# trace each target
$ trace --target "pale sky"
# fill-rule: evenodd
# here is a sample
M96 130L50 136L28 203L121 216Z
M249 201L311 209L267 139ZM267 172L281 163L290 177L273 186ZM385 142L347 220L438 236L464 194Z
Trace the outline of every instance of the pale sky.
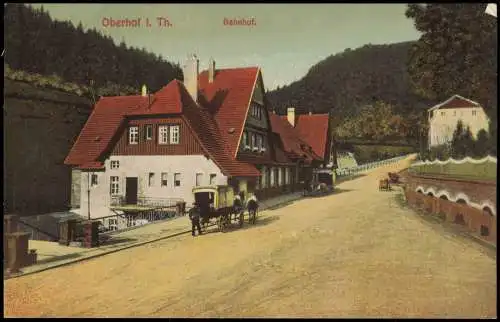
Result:
M419 34L413 26L413 21L404 16L406 4L142 4L43 4L44 8L48 11L53 19L73 21L75 27L80 21L85 28L94 27L113 38L117 44L123 39L129 46L142 47L182 66L189 53L194 53L199 57L201 70L207 69L210 56L215 59L217 68L225 68L251 66L261 66L265 87L270 89L290 83L303 77L314 64L331 55L341 52L347 48L353 49L368 44L385 44L419 39ZM122 19L134 19L141 18L142 26L134 28L103 27L103 18ZM224 18L255 18L256 26L227 26L223 24ZM158 17L165 17L171 22L172 28L159 27L156 22ZM150 21L151 27L146 26L146 18ZM39 8L42 4L37 4L32 6Z

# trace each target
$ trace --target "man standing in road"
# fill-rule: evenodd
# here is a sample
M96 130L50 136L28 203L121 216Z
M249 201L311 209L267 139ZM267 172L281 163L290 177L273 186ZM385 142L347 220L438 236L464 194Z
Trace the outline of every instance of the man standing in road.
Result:
M201 229L200 220L201 213L199 205L195 202L193 204L193 209L192 207L189 211L189 217L191 221L192 225L192 234L193 238L195 235L195 231L197 228L198 232L198 235L201 235L202 233Z

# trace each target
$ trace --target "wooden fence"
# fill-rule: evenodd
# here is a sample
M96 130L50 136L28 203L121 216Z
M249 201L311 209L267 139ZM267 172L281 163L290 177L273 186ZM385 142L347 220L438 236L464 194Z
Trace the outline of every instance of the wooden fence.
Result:
M496 217L489 212L477 209L467 205L454 202L448 200L425 195L421 193L415 192L405 188L405 196L408 204L412 206L437 216L448 222L465 226L473 234L489 242L496 244L497 237L496 226Z

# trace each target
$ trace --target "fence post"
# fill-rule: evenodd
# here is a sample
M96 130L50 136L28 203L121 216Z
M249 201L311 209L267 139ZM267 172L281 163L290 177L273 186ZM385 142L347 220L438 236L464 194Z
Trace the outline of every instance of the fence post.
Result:
M18 220L17 222L18 216L16 215L5 215L4 218L4 234L9 234L18 231Z
M29 242L29 238L30 234L22 232L15 232L7 235L7 247L8 257L7 268L10 273L17 273L21 267L23 267L27 265Z

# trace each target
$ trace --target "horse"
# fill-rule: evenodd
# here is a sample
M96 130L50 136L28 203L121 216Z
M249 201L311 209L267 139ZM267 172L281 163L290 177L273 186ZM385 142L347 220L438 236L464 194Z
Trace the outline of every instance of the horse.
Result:
M379 182L379 191L382 190L387 190L385 191L391 190L390 186L389 181L388 179L381 179Z
M249 219L251 223L255 223L259 205L256 199L254 198L252 198L248 200L246 207L248 211L249 215Z

